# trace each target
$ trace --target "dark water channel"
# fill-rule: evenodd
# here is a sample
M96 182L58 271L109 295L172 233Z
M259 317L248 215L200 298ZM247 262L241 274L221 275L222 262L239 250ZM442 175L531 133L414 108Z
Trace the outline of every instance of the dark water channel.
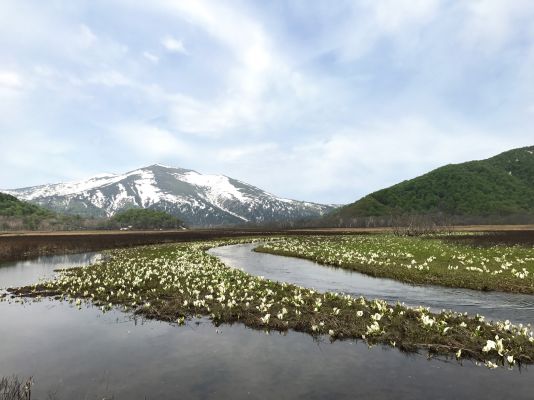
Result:
M89 307L78 310L67 303L51 300L25 304L0 302L0 376L34 377L35 384L32 399L171 399L290 399L294 398L311 399L444 399L459 398L482 399L533 399L534 376L530 370L489 370L469 362L462 364L428 359L423 355L405 355L394 349L378 347L368 348L364 343L349 341L341 342L315 341L307 335L291 332L286 335L272 334L251 330L239 325L215 327L207 320L192 321L181 327L159 322L135 320L118 310L102 314L98 308ZM31 283L60 267L87 264L97 256L93 254L45 257L30 261L0 264L0 288ZM232 259L232 264L250 249L240 246L216 249ZM285 266L287 259L280 259Z

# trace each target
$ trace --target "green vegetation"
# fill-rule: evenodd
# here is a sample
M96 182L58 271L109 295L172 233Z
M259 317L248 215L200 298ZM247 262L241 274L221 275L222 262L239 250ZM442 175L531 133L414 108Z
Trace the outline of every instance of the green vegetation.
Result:
M19 200L15 197L4 193L0 193L0 231L19 230L72 230L85 228L89 226L95 227L102 222L95 220L85 220L81 217L77 215L67 215L59 214L36 205L23 201Z
M368 300L335 293L323 293L289 284L270 281L227 266L204 251L210 247L237 242L222 241L152 246L111 252L109 259L88 267L63 270L56 279L31 286L9 290L14 296L31 297L50 296L67 299L80 308L84 300L99 305L103 311L119 306L146 317L182 324L186 318L204 315L210 317L215 324L240 322L257 329L285 331L290 329L315 335L328 335L332 340L353 338L366 340L369 344L384 343L408 351L427 349L430 353L484 361L488 367L534 362L534 337L527 327L515 326L509 323L487 323L481 316L472 317L452 312L432 313L426 308L409 308L399 304L392 305L380 300Z
M37 229L44 220L50 218L54 217L54 213L38 206L25 202L19 200L13 196L4 193L0 193L0 229L8 229L12 226L27 229Z
M378 235L294 237L266 244L256 249L256 251L308 259L324 264L354 270L371 276L389 278L416 284L430 284L479 290L493 290L534 294L534 247L509 246L473 247L427 237L404 237L382 234Z
M110 225L119 227L120 228L143 229L177 229L183 227L183 222L179 219L162 211L147 209L132 208L117 214L110 219Z
M183 222L177 218L164 212L147 209L130 209L117 214L109 219L101 218L84 218L79 215L69 215L57 213L33 204L19 200L15 197L4 193L0 193L0 230L61 230L94 229L117 229L121 228L134 229L177 229L183 227Z
M33 216L38 217L48 217L53 215L53 213L45 209L35 205L25 202L19 200L15 197L4 193L0 193L0 216L11 217L29 217Z
M355 218L412 215L435 215L456 216L460 218L478 217L491 221L505 222L511 219L515 221L534 221L534 146L509 151L488 159L444 166L421 176L373 193L353 203L335 210L328 218L329 221L345 222Z

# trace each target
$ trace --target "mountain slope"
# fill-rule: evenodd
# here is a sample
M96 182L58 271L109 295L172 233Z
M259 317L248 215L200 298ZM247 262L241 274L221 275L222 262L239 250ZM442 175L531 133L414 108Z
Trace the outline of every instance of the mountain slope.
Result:
M134 207L157 209L175 215L190 225L199 226L210 226L228 224L260 223L293 220L318 217L332 210L334 207L280 198L248 184L222 175L204 175L192 170L168 167L160 165L153 165L120 175L107 174L98 176L85 181L70 183L62 183L10 190L6 192L21 199L29 201L52 210L88 216L111 216L119 211Z
M11 195L0 192L0 216L9 217L29 217L33 216L42 217L48 217L53 215L53 213L36 205L21 201L15 197Z
M21 229L38 229L42 224L42 223L54 220L55 214L50 211L33 204L19 200L15 197L4 193L0 193L0 229L1 231Z
M534 146L508 151L488 159L444 166L421 176L372 193L353 203L335 210L329 218L341 220L351 218L377 216L393 216L411 214L438 214L454 216L482 216L534 215Z

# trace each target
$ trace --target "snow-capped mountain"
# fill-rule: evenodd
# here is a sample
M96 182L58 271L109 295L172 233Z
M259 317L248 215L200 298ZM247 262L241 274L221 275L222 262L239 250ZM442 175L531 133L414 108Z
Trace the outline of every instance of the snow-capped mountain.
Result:
M168 167L157 164L119 175L103 174L81 182L51 184L2 191L23 200L35 203L53 210L86 216L110 216L121 210L133 207L152 208L165 211L177 216L189 224L195 226L210 226L228 224L258 223L293 220L318 217L332 210L334 206L311 203L281 198L248 184L222 175L209 175L186 169Z

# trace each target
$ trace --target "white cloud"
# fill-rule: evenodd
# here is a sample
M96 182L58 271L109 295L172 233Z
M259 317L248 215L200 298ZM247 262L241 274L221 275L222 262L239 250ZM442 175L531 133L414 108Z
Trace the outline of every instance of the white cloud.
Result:
M0 147L2 151L0 174L0 181L3 189L9 189L22 186L18 173L28 178L25 183L34 185L48 183L52 179L62 179L67 174L72 174L84 167L78 164L76 159L70 157L77 150L69 141L56 139L44 131L19 131L8 135L4 132L0 134Z
M247 174L244 179L255 179L256 184L278 194L289 197L326 202L351 202L371 192L417 176L443 165L490 157L508 149L528 145L530 140L523 135L498 136L491 132L482 131L466 124L452 122L446 126L438 125L418 115L395 120L370 122L353 128L347 128L323 137L312 136L297 146L287 147L281 146L266 152L262 159L244 158L235 173ZM270 168L264 169L266 163Z
M159 157L171 156L182 157L191 153L190 146L178 139L175 134L167 130L156 127L149 124L136 122L122 123L113 129L113 133L129 148L144 156Z
M22 77L17 73L13 71L4 70L0 70L0 88L14 89L18 89L22 88L23 84Z
M148 60L152 62L157 64L159 61L159 57L147 51L145 51L144 53L143 51L143 56Z
M187 54L187 51L182 41L174 38L170 36L166 36L163 40L162 38L162 44L168 51L177 53L186 54Z
M299 12L280 15L281 8L241 2L156 0L149 2L116 1L104 8L99 4L62 6L62 2L46 5L38 1L26 3L7 0L0 3L0 40L5 51L0 56L0 140L9 141L14 132L43 128L51 139L73 135L72 153L59 156L75 165L85 153L103 163L98 169L122 170L122 162L135 167L149 160L174 164L179 159L182 166L227 173L284 196L333 202L354 200L358 196L445 163L491 155L529 141L510 132L527 131L532 124L534 93L534 29L531 23L534 5L530 0L452 2L444 0L361 0L357 2L293 2L287 9L300 6ZM98 158L107 141L123 150L124 156ZM90 148L87 139L109 130L113 133ZM132 21L112 20L107 17L113 12L124 12ZM38 169L43 159L32 153L26 160ZM191 52L190 57L166 57L166 50L176 55ZM477 48L488 51L482 58ZM66 165L56 164L58 172Z
M89 47L96 43L96 42L98 38L97 37L89 27L84 24L81 24L79 29L79 33L78 40L81 46L84 47Z
M204 101L189 95L181 94L173 96L170 108L170 118L176 130L212 137L226 135L239 130L254 131L266 122L283 119L282 115L303 112L307 104L313 103L317 92L315 82L295 70L273 41L258 19L248 14L244 10L219 2L194 1L189 3L161 0L156 3L165 14L174 13L189 23L205 31L223 48L230 52L233 62L227 70L221 70L220 75L225 78L224 89ZM164 43L167 48L180 50L184 45L169 36Z
M435 17L440 4L441 0L365 0L363 3L372 17L374 30L380 33L396 34L414 25L427 24Z
M252 145L241 145L223 148L219 150L216 150L216 157L220 162L227 163L241 162L245 160L250 160L251 157L257 160L258 155L264 154L269 152L278 151L278 144L270 142L268 143L259 143Z
M502 47L516 35L529 34L529 32L522 31L521 26L523 22L530 26L534 13L534 3L530 0L516 0L512 1L502 0L473 0L461 4L466 8L464 10L466 17L462 34L469 45L476 46L480 46L489 51L494 51Z
M114 70L104 71L96 72L86 79L86 83L93 84L102 85L111 87L122 86L127 86L132 85L132 81L126 77L118 71Z

